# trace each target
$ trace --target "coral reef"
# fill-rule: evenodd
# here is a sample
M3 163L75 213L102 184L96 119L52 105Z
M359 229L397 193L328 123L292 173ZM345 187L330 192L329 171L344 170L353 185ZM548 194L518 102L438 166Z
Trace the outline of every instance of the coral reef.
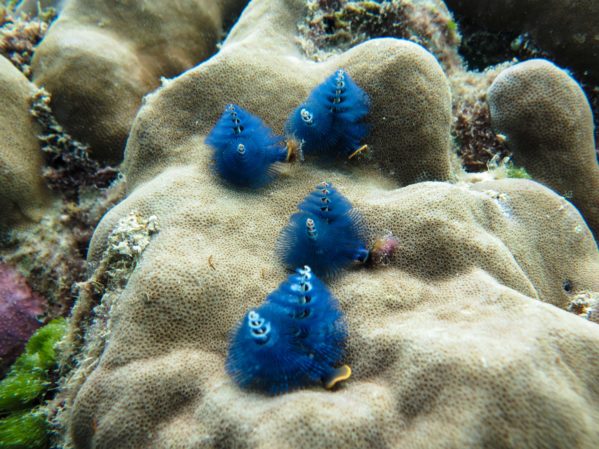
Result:
M408 39L423 46L433 54L448 72L462 65L456 47L460 40L456 25L443 2L438 0L385 0L378 2L373 1L323 0L308 0L307 5L307 13L304 20L299 25L299 30L302 36L301 44L308 56L318 61L326 59L332 54L340 53L358 44L377 37L391 37Z
M110 334L110 313L113 305L117 305L118 299L126 285L129 277L137 265L145 248L149 245L152 236L159 231L159 225L156 216L142 217L139 213L132 211L126 216L120 219L107 237L109 243L102 256L102 264L96 264L92 261L90 269L93 274L88 280L77 285L78 293L77 307L74 311L72 322L88 330L87 340L94 342L88 349L89 358L77 361L73 360L69 362L79 366L84 373L96 364L93 358L100 355ZM88 313L94 307L93 319ZM79 334L75 338L72 333L69 338L79 340ZM80 344L80 340L76 342L71 341L71 344Z
M24 75L30 75L29 65L35 46L43 36L49 23L54 17L52 8L45 8L37 2L33 2L42 8L36 18L21 14L21 8L26 2L22 2L16 12L11 8L3 9L0 33L0 52L8 57L16 68L0 55L0 94L2 105L0 117L0 186L3 194L0 202L3 212L0 218L0 257L23 273L34 290L42 292L49 302L48 314L50 318L68 313L73 299L72 287L75 282L83 280L87 247L92 232L101 215L119 198L119 187L110 188L118 173L114 168L102 166L89 157L89 148L66 133L56 120L49 106L49 94L27 81Z
M457 50L460 39L456 24L442 2L427 0L411 1L395 0L378 2L366 1L349 2L345 1L310 1L305 21L300 23L300 43L309 57L318 60L322 60L372 38L381 37L395 37L404 38L420 44L436 56L446 73L450 76L453 114L452 133L455 138L458 152L467 171L484 171L489 161L497 154L501 159L509 155L507 148L496 136L491 127L485 96L488 86L500 70L491 70L481 75L466 71Z
M423 46L436 57L446 73L450 74L453 113L452 133L455 137L459 153L466 169L470 171L483 171L487 163L496 153L503 157L508 155L507 149L496 138L491 128L486 102L480 97L485 95L486 89L483 85L492 81L493 73L478 76L472 73L467 74L456 48L461 40L456 25L443 2L427 0L410 1L398 0L376 2L368 1L308 1L306 19L299 24L300 42L307 56L318 61L322 61L369 39L380 37L394 37L408 39Z
M31 73L30 65L34 49L42 39L55 16L54 10L48 10L39 16L31 17L24 15L17 15L10 9L4 8L0 6L0 54L10 60L25 76L30 77Z
M456 149L464 168L469 172L475 172L486 171L494 158L500 160L512 155L504 141L492 128L489 108L486 98L486 93L493 80L500 72L500 68L487 71L481 74L464 73L452 79L453 101L452 111L454 119L452 129L452 134L456 142Z
M51 196L41 177L43 161L37 136L39 129L29 113L30 99L36 89L19 70L14 67L6 58L0 55L0 193L0 208L3 212L0 216L0 233L5 227L39 221L51 200Z
M498 71L493 69L479 77L472 73L466 73L462 60L456 51L460 38L456 25L443 3L429 0L411 1L392 0L379 2L363 1L326 1L314 0L308 2L308 13L304 22L300 22L301 43L307 54L317 60L323 60L370 38L385 36L407 38L422 45L436 56L446 72L451 77L454 115L455 119L452 131L457 140L458 150L467 171L484 171L488 162L497 154L502 159L510 154L504 143L497 138L490 125L488 109L485 99L486 89L483 84L492 82ZM467 1L449 1L449 6L460 12L460 29L466 28L466 41L460 47L460 52L466 55L468 67L482 70L491 65L515 58L524 59L547 57L549 53L536 47L529 35L519 32L490 32L480 29L479 13L487 20L505 21L505 16L499 12L506 8L521 21L526 21L525 17L534 17L531 8L542 11L542 16L554 20L559 16L547 5L524 6L525 15L513 4L480 2L476 6ZM599 112L599 91L584 57L577 74L590 100L596 116ZM572 22L589 20L581 17L582 7L580 2L566 14ZM585 34L587 43L596 37L583 30L572 28L572 33ZM538 25L536 18L533 28L543 33ZM511 21L509 29L519 21ZM495 16L488 11L498 11ZM491 60L489 54L497 53ZM567 34L570 30L562 31Z
M5 262L17 267L24 275L35 291L42 292L48 300L48 318L68 315L76 293L74 286L85 279L87 249L94 228L104 213L122 198L124 186L122 182L117 182L108 189L99 191L92 190L85 192L77 203L70 201L64 203L59 202L53 206L39 222L22 230L13 229L5 235L0 248L0 256Z
M535 300L540 299L564 306L569 300L560 280L570 279L575 289L597 289L597 248L579 216L567 202L531 181L507 181L478 185L471 190L436 183L418 184L391 193L338 174L336 184L345 186L373 225L371 236L390 228L400 239L403 248L382 272L354 271L331 285L349 319L349 362L356 375L334 396L309 390L295 393L286 400L268 401L238 392L223 370L228 334L246 308L255 306L286 274L272 259L277 230L284 225L280 206L298 200L296 191L326 174L309 166L298 172L294 182L278 182L266 203L261 195L228 193L226 199L206 168L208 157L202 157L198 167L175 169L141 188L107 215L94 237L97 251L115 222L134 208L159 215L163 230L147 248L124 290L112 300L110 338L102 354L84 352L82 359L91 358L94 369L77 393L69 426L77 447L87 447L92 438L101 445L121 447L156 445L183 447L205 434L207 447L250 445L330 447L340 443L347 447L414 444L426 435L430 444L481 447L508 429L520 428L519 438L525 439L533 429L538 438L521 446L539 446L548 438L564 441L575 437L588 444L598 436L579 424L597 409L597 393L590 387L595 371L590 361L596 354L599 328ZM542 381L536 364L564 383L573 369L579 377L556 398L554 384ZM491 424L483 418L505 407L517 416ZM444 404L462 403L463 415L451 426L447 414L457 413L453 405L446 409ZM327 407L344 407L343 419L332 420ZM464 421L485 434L460 433ZM421 419L426 422L412 432L405 431L408 422ZM247 216L253 216L261 233L243 225ZM559 432L550 432L546 417L559 421ZM526 410L526 426L519 427L522 410ZM444 391L441 403L435 399L438 389ZM239 429L253 428L255 437ZM78 303L77 313L90 306ZM313 440L303 432L309 426ZM273 414L290 420L276 421Z
M57 345L62 338L66 330L66 323L64 319L56 319L36 331L27 343L25 350L15 362L7 376L0 383L0 449L44 449L48 447L50 429L47 418L47 404L37 405L44 400L48 392L54 385L55 375L54 370L57 360Z
M128 279L140 260L143 252L150 242L152 236L160 230L155 215L145 218L136 212L132 212L118 222L108 237L109 244L105 251L100 265L91 264L90 271L94 273L88 280L77 284L78 300L71 319L74 327L78 325L79 329L75 334L71 328L64 345L78 347L84 338L86 348L85 357L76 357L72 352L63 354L62 369L68 371L69 367L77 366L77 371L70 381L76 382L84 380L79 376L87 376L94 368L111 334L112 320L111 312L117 308L120 295L127 284ZM64 398L60 397L52 401L56 405L50 420L53 427L62 431L65 425L64 410ZM93 315L87 313L93 309Z
M38 320L46 310L47 302L42 296L33 292L26 282L25 278L13 268L0 261L0 378L16 357L22 350L27 341L40 324Z
M103 167L89 156L88 147L73 139L56 121L49 106L49 97L43 89L36 89L30 83L27 93L31 96L22 99L19 112L25 117L23 125L31 128L23 130L31 142L32 159L36 164L22 164L27 161L17 154L9 155L8 163L17 165L6 170L6 199L19 197L10 193L26 181L33 183L29 188L39 184L44 205L33 209L35 220L30 219L17 222L28 226L4 226L0 233L0 257L23 273L34 290L42 292L48 300L48 318L63 316L69 312L75 294L73 287L76 283L84 280L87 249L93 230L100 218L123 195L123 185L118 171L111 167ZM20 210L28 204L15 204L10 206ZM54 200L50 201L49 188L54 191ZM6 128L13 131L12 125L5 122ZM10 146L11 150L18 152L19 148ZM18 73L17 69L11 68L12 72Z
M91 278L82 285L69 333L69 364L73 367L58 396L66 404L57 420L64 428L65 443L78 448L101 447L398 447L592 447L598 439L599 395L595 362L599 356L599 326L566 311L576 294L599 291L599 253L592 235L573 205L536 181L513 179L453 185L442 181L452 176L449 152L451 105L448 80L432 55L414 43L391 39L372 40L313 64L295 45L296 26L306 12L303 0L252 1L216 56L164 85L147 98L134 123L126 149L127 198L108 212L95 230L89 252ZM277 236L306 192L323 179L331 180L365 216L369 244L389 233L396 239L379 265L351 269L329 284L348 322L347 361L355 374L335 392L307 389L272 398L241 390L224 371L229 338L239 319L287 277L275 254ZM346 68L371 99L369 157L336 165L310 161L292 165L261 192L243 191L222 184L210 170L212 152L204 140L226 104L233 102L255 112L278 134L290 113L313 89L338 67ZM151 224L160 223L159 233Z
M369 163L378 166L384 174L392 177L402 184L409 184L421 180L447 179L451 176L450 147L451 103L448 81L434 57L419 46L410 42L394 39L375 39L317 65L307 64L295 44L292 29L283 34L285 27L281 24L281 30L268 31L263 42L250 41L256 47L249 50L250 40L243 39L248 32L245 27L235 27L226 42L231 44L204 65L203 70L183 79L190 92L207 99L199 105L192 97L179 99L180 127L174 133L154 134L154 141L144 138L150 130L161 126L162 118L149 113L138 119L132 127L125 163L128 185L130 189L152 178L176 161L185 165L195 163L196 152L179 155L164 149L184 144L194 134L206 135L217 120L224 105L232 102L252 111L263 111L259 116L278 134L282 134L285 120L309 92L339 67L345 67L359 86L363 86L372 101L368 122L372 124L369 135L365 142L369 147ZM261 87L262 96L249 96L245 87L251 84ZM153 94L147 97L146 104L156 101ZM388 101L389 92L394 92L394 101ZM385 54L385 60L379 61L379 54ZM237 76L225 76L231 71ZM295 5L293 11L303 6ZM275 97L277 106L271 104ZM169 82L163 88L168 90Z
M591 70L594 74L595 80L599 81L599 41L596 30L596 25L599 14L599 3L586 0L575 0L571 1L555 0L544 1L534 0L523 0L516 2L512 0L445 0L449 8L481 24L494 31L510 31L518 33L527 32L540 48L552 51L560 64L576 67L581 70Z
M59 18L53 23L45 38L36 51L32 63L33 79L38 85L47 89L52 94L52 107L58 120L73 137L90 145L93 158L111 163L120 162L124 146L133 119L144 94L158 87L161 77L171 77L177 75L213 53L225 20L235 15L245 2L241 0L229 0L217 3L207 0L184 0L168 6L161 0L138 0L121 3L105 0L65 0Z
M507 143L514 155L514 162L522 166L536 179L546 184L570 199L579 209L595 233L599 232L599 171L593 134L593 117L584 93L576 82L565 72L546 60L530 60L503 71L495 80L489 89L488 96L493 127L507 138Z
M508 60L522 61L532 59L545 58L569 69L580 84L589 99L595 118L595 141L599 142L599 52L599 36L594 30L599 19L599 8L596 2L581 0L567 2L560 0L545 2L534 0L525 0L521 2L513 2L509 0L488 1L448 0L446 2L459 22L462 38L460 53L466 61L469 68L481 70L493 64Z
M75 294L73 290L74 283L84 281L87 249L94 227L105 212L120 199L123 193L123 184L116 171L110 167L103 168L88 156L87 147L71 138L55 120L48 105L48 96L42 88L28 91L33 96L21 105L23 109L32 102L30 111L34 118L27 116L27 123L30 127L29 133L37 133L35 159L39 164L23 167L24 173L14 173L9 170L7 174L7 196L26 179L41 184L45 208L34 208L36 221L26 220L27 226L5 226L0 235L0 257L23 273L34 290L42 292L48 300L48 318L63 316L69 312ZM58 197L52 202L45 199L50 197L46 185L52 188ZM24 163L22 159L14 157L15 162Z
M599 355L599 250L581 214L597 231L597 167L590 108L579 86L567 73L546 61L508 62L477 72L468 71L458 51L461 33L442 0L252 0L215 56L194 67L214 52L222 32L246 3L242 0L183 0L167 5L160 1L25 0L0 11L0 232L0 297L17 294L28 299L1 312L0 325L13 329L16 314L30 312L18 331L32 331L41 310L45 320L72 312L57 374L54 344L65 329L64 321L39 330L0 386L0 448L57 446L69 448L172 447L412 447L481 448L594 447L598 441L599 397L596 378ZM307 387L274 397L243 389L253 363L227 364L228 346L247 310L260 311L275 324L280 316L268 315L273 302L290 301L277 289L289 274L279 257L277 242L297 204L321 207L301 199L323 179L335 184L348 200L333 197L345 215L353 205L365 218L360 253L370 255L364 264L351 264L326 283L348 324L344 358L329 357L298 382L297 373L261 372L248 383L274 393L302 385ZM260 117L276 135L293 134L285 123L311 92L343 67L370 98L370 111L351 111L368 125L367 149L354 158L296 160L277 167L278 176L259 190L240 189L216 177L209 135L226 105L234 103ZM546 54L541 32L506 31L475 55L482 64ZM276 356L307 356L295 346L274 351ZM320 387L321 380L346 380L329 392ZM48 29L48 6L61 11ZM265 129L258 126L258 143L268 142ZM249 362L248 353L236 350L236 361ZM295 154L280 142L281 157ZM320 322L309 322L318 337ZM559 29L549 40L571 32ZM337 304L328 321L336 322ZM509 42L511 53L500 53Z
M0 56L0 94L2 106L0 113L0 186L3 194L0 202L3 212L0 218L0 258L23 273L34 290L43 293L48 301L47 317L51 318L69 313L73 298L72 288L75 282L83 281L87 248L93 229L103 213L118 199L122 190L115 181L118 172L110 167L103 167L89 157L88 148L68 135L55 119L49 106L49 94L31 83L6 59ZM49 20L46 14L40 20L27 17L11 18L0 30L3 48L8 49L14 63L26 73L34 42L33 37L38 36L33 30L43 33L42 21Z
M38 138L42 143L42 150L45 154L45 165L43 173L46 183L51 189L61 193L67 200L76 201L86 188L104 189L112 183L118 175L118 170L110 166L103 166L98 162L90 157L88 146L72 138L55 119L50 106L50 96L46 90L42 88L35 93L32 99L31 114L35 117L41 128Z

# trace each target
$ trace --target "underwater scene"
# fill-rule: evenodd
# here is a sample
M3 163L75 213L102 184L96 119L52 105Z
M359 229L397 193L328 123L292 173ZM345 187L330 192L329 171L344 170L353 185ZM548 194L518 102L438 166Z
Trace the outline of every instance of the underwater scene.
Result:
M598 449L599 440L599 0L0 0L0 449Z

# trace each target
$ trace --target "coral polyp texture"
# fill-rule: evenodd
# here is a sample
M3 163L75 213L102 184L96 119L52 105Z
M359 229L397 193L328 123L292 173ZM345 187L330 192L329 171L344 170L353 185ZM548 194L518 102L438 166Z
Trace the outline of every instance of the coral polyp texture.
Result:
M268 295L264 304L247 312L236 330L229 349L226 364L227 371L241 387L277 394L316 384L328 384L337 377L337 367L342 357L347 331L338 303L325 286L311 271L310 267L306 266L298 269L272 293Z
M373 39L317 63L308 60L296 42L297 26L305 16L305 2L298 0L252 0L215 57L167 82L148 97L137 115L128 140L124 164L128 196L105 215L95 231L88 254L91 277L73 311L67 349L72 366L57 399L65 404L57 420L68 448L187 447L383 448L394 447L493 448L594 447L599 438L599 397L596 362L599 358L599 325L566 310L577 296L599 292L599 252L590 230L572 204L552 190L532 180L518 179L452 184L443 181L452 175L449 152L451 109L448 80L433 56L417 44L395 39ZM262 300L289 276L276 256L277 237L308 192L324 179L336 186L363 216L367 243L392 235L381 256L384 263L343 271L327 284L347 323L346 354L340 362L351 366L353 374L334 391L312 387L272 397L241 388L225 369L229 345L241 317L252 309L262 318ZM226 188L211 170L212 152L205 139L228 103L239 104L260 116L279 135L288 117L312 90L340 67L346 69L371 99L369 157L332 165L316 159L294 164L260 191ZM160 232L146 233L144 249L126 260L124 271L114 242L127 222L145 230L145 223L160 223Z
M275 163L285 161L287 157L287 150L283 142L283 138L275 136L269 128L258 118L237 105L229 104L225 109L224 113L206 138L206 143L214 149L214 166L216 174L222 177L226 182L239 187L262 187L272 180L277 173Z
M369 109L369 99L365 92L356 84L345 70L339 69L313 90L307 100L292 113L286 126L286 131L300 142L301 151L308 154L313 153L329 157L338 155L351 156L361 147L360 143L368 133L368 128L364 121Z
M525 167L534 178L546 184L571 200L579 209L597 236L599 232L599 169L593 133L593 118L589 104L580 86L565 72L546 60L531 60L516 65L502 72L491 85L488 95L492 124L496 131L505 135L508 147L514 152L514 162Z
M26 77L5 58L0 55L0 211L0 233L9 226L38 222L51 201L51 196L41 176L43 167L43 158L36 134L41 131L29 113L30 98L36 91L35 86L28 81Z
M277 253L282 262L290 269L308 264L320 276L331 277L337 274L343 269L351 265L353 261L364 262L368 257L369 253L366 247L364 227L361 216L352 206L350 202L330 184L322 181L298 206L299 211L291 216L288 224L282 231L277 243Z
M173 77L214 53L224 22L237 15L246 0L229 0L218 2L207 0L183 0L169 5L161 0L138 0L122 3L106 0L67 0L62 3L59 18L54 22L34 55L32 66L33 79L38 85L46 88L52 96L52 107L58 120L73 137L90 145L95 158L113 163L121 161L124 147L131 124L144 94L159 86L161 77Z
M278 135L284 134L285 121L319 84L342 66L370 98L370 113L367 118L370 129L367 140L370 165L378 167L383 173L403 185L424 180L445 180L451 177L450 152L451 100L448 82L439 64L432 55L420 46L408 41L388 38L371 40L318 64L309 61L297 45L296 28L286 18L278 28L273 25L260 25L262 43L253 38L246 23L237 24L231 31L220 52L181 81L194 94L178 103L181 119L180 130L167 132L154 142L132 138L160 125L164 118L148 114L138 117L132 127L125 160L131 188L153 177L181 157L164 148L182 145L193 135L207 135L221 114L223 105L231 103L238 104L257 115ZM298 1L290 6L289 15L299 19L306 5ZM262 5L251 4L244 10L246 17ZM164 101L152 94L145 98L148 103ZM193 163L196 154L184 154L185 163ZM201 104L195 101L195 96L203 96L206 101ZM262 95L248 93L262 89Z

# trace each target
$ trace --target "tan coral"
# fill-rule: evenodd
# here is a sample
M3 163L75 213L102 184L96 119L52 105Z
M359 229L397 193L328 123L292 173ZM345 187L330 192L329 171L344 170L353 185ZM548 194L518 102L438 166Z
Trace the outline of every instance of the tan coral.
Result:
M582 291L575 295L568 305L567 310L580 316L588 319L599 324L599 295L595 292Z
M566 442L578 437L585 448L598 436L584 418L596 414L599 398L591 386L595 370L589 361L598 356L599 328L537 299L565 307L570 298L561 288L566 278L578 289L597 290L599 261L592 237L571 204L531 181L513 180L481 184L469 189L438 183L416 184L393 192L375 185L370 177L358 179L305 165L263 193L240 193L222 186L207 169L210 157L205 146L195 166L172 169L139 188L107 216L94 236L93 252L98 255L114 226L132 210L159 217L162 230L149 246L126 287L108 313L112 324L110 341L97 366L77 392L70 428L77 447L87 447L92 438L101 447L189 447L200 438L206 447L390 447L426 445L452 447L500 447L508 429L523 447L539 447L548 441ZM331 285L349 320L350 333L348 362L354 369L354 378L335 394L317 388L272 399L240 391L223 370L229 332L247 308L258 304L286 275L273 256L277 234L302 196L323 177L333 181L365 215L371 238L389 230L402 242L398 254L386 268L378 270L354 269ZM501 409L508 412L501 420L491 420Z
M28 81L22 73L5 58L0 55L0 211L0 227L40 220L51 197L42 179L43 157L37 135L41 131L29 113L31 98L37 89Z
M599 232L599 170L593 134L593 119L589 104L580 86L565 72L546 60L531 60L516 65L502 72L490 87L488 94L492 124L496 131L506 136L509 148L513 151L515 163L523 166L536 179L546 184L571 200L579 209L595 233Z
M276 133L282 133L286 118L307 96L312 89L338 68L345 68L356 82L366 90L372 101L368 122L373 125L368 139L370 162L379 165L383 173L403 184L408 184L421 180L442 180L450 177L449 149L451 117L451 102L448 82L435 58L420 46L407 41L392 39L374 39L319 64L308 61L297 44L295 36L296 24L305 4L298 1L290 1L277 6L260 2L250 4L244 14L245 20L238 23L232 31L218 55L177 81L186 88L174 92L167 81L161 96L148 95L146 114L139 116L132 128L125 161L128 168L128 182L131 187L151 178L174 163L193 163L196 153L180 154L172 149L207 133L228 103L236 103L261 117ZM177 95L178 127L159 134L151 132L163 126L164 116L156 113L169 95ZM268 7L276 10L276 26L264 19L256 23Z
M599 252L579 213L564 199L532 180L501 180L462 186L429 181L398 188L423 170L397 161L421 155L409 152L395 133L384 133L385 117L397 127L409 121L415 134L426 121L424 102L413 102L410 116L408 99L396 100L397 83L376 74L401 73L400 79L427 85L422 69L431 58L417 46L388 39L365 43L322 65L304 62L291 37L304 6L301 0L271 1L253 1L217 57L167 84L149 98L136 119L127 149L126 173L131 193L106 215L95 232L89 254L92 267L105 271L110 239L134 211L136 217L157 217L161 231L153 235L121 291L76 304L71 332L75 343L83 332L84 346L72 346L80 363L64 386L66 443L78 448L282 448L428 448L577 447L590 449L598 439L599 396L595 362L599 356L599 326L565 311L574 292L599 292ZM274 254L276 238L300 200L321 180L333 182L365 216L370 244L391 232L400 245L383 268L354 267L330 284L346 315L350 332L346 361L355 374L335 391L313 388L272 398L238 389L225 372L224 363L231 330L249 307L258 305L287 275ZM280 132L288 112L335 67L343 65L372 98L374 107L388 107L389 115L374 112L372 123L378 147L388 159L372 157L385 168L382 172L367 161L332 167L310 162L293 165L272 184L259 191L240 191L223 184L210 169L212 153L202 141L228 101L239 102ZM438 146L441 167L446 149ZM415 61L410 75L406 60ZM409 85L398 90L409 95Z
M59 122L76 138L91 145L96 157L111 162L120 162L131 123L140 105L142 96L159 85L160 77L177 75L213 53L224 22L244 5L244 0L229 0L217 3L209 0L186 0L168 3L161 0L139 0L124 2L85 0L67 0L62 8L60 16L52 25L44 40L35 53L32 68L35 82L45 87L52 95L52 106Z

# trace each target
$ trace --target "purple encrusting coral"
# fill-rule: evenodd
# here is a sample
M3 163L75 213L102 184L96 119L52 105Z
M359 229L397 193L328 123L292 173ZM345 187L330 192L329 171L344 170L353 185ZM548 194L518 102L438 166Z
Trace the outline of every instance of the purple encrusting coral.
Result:
M0 261L0 377L5 372L22 350L29 338L40 325L38 317L45 312L47 305L46 299L31 290L24 277L12 267Z

